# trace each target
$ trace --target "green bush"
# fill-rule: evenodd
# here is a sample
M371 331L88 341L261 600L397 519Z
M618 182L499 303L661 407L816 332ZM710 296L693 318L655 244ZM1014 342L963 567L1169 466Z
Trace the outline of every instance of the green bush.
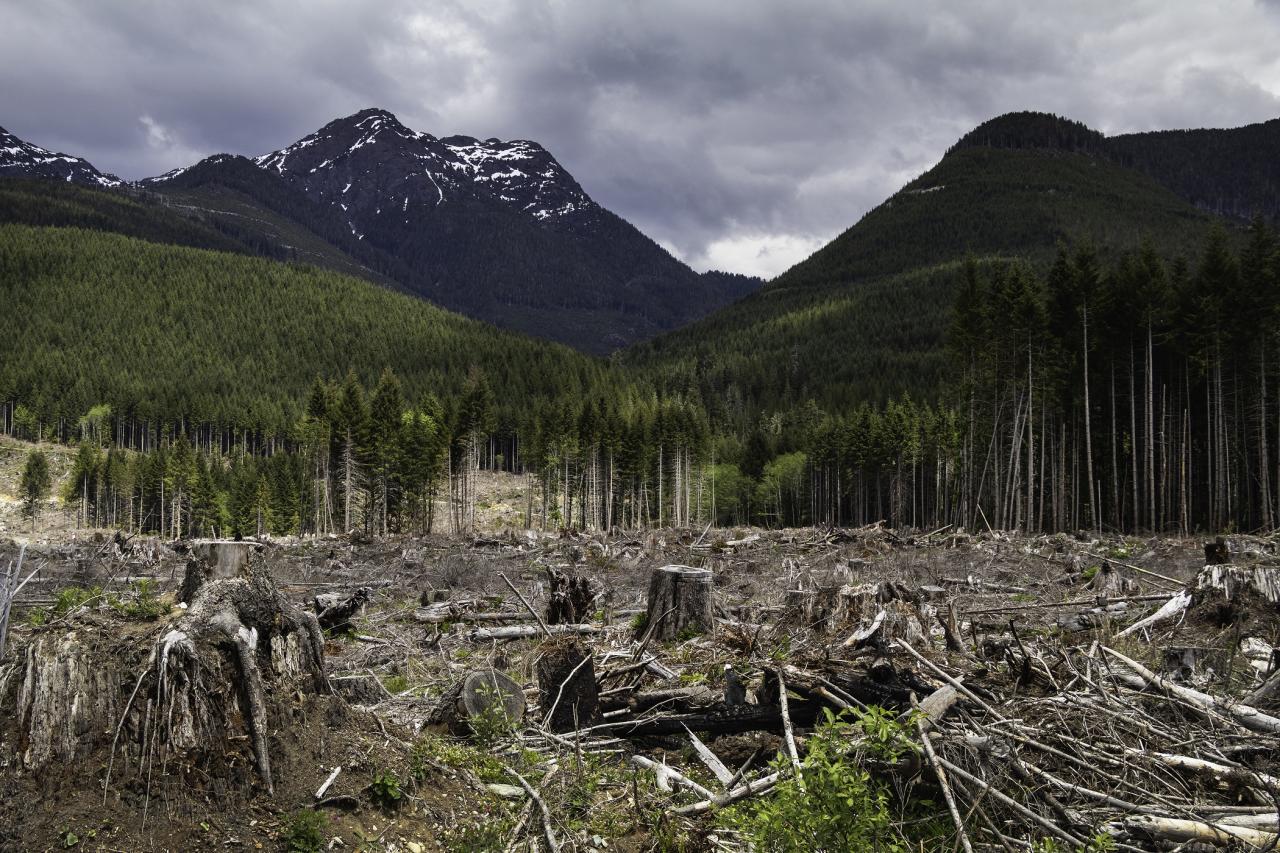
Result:
M130 619L145 621L153 620L164 614L168 608L156 598L155 582L148 578L143 578L134 582L132 586L132 596L126 599L118 598L110 598L110 603L120 615Z
M321 813L309 809L305 809L294 813L286 819L282 836L285 850L291 853L317 853L322 850L325 842L324 833L327 828L327 818Z
M52 610L55 615L61 616L102 595L102 591L100 587L86 589L75 586L60 589L56 594Z
M393 809L398 807L404 795L398 777L389 771L380 771L374 778L369 787L371 800L377 805L387 809Z
M736 830L754 849L771 851L874 850L884 853L906 853L918 849L921 823L909 837L891 814L892 795L887 784L871 776L863 767L865 758L891 763L916 747L889 713L874 709L868 713L854 712L854 723L826 712L826 720L815 729L802 766L803 790L797 777L787 775L791 764L780 756L774 766L785 775L771 795L724 810L719 818L727 827Z

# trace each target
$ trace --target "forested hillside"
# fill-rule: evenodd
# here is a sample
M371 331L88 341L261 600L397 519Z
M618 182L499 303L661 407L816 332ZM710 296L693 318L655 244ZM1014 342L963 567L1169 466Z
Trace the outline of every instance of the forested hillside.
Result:
M0 398L21 401L44 425L71 424L94 404L109 403L118 416L146 422L177 421L283 435L294 421L310 384L317 375L341 376L351 369L370 382L386 367L403 377L411 400L429 391L448 396L460 389L473 365L504 391L504 407L520 408L538 395L582 392L605 379L605 365L560 346L505 333L404 296L326 271L230 254L163 245L81 229L0 225L0 300L6 307L2 322L7 348L0 370Z
M1201 241L1212 219L1143 174L1082 152L1095 137L1071 123L1035 126L1027 137L994 122L971 133L935 167L913 181L825 247L745 299L701 321L629 350L627 360L659 381L670 376L731 409L739 399L751 400L767 410L812 399L841 408L862 399L881 400L906 392L935 400L943 392L945 321L959 280L960 261L969 253L981 258L1025 258L1044 268L1060 241L1090 241L1106 259L1145 240L1169 257ZM1001 140L1003 148L976 144L980 140Z
M777 525L864 523L1038 529L1212 530L1275 525L1280 513L1280 248L1265 217L1246 227L1212 218L1140 173L1097 153L1100 137L1068 121L1018 121L986 125L827 248L722 315L608 363L468 320L359 280L305 266L85 230L10 224L0 228L0 284L12 356L0 364L0 424L6 433L80 443L74 494L85 520L181 534L469 529L475 516L475 471L498 467L527 477L526 525L581 527L759 523ZM10 206L32 221L88 225L104 218L145 237L253 251L228 230L179 219L179 234L147 204L64 189L47 211L26 203L15 183Z

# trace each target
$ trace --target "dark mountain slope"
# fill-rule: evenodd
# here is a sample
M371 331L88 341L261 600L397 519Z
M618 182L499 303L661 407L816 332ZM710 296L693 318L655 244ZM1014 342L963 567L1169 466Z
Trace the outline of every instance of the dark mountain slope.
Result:
M114 187L123 184L116 176L101 173L89 163L81 158L49 151L19 138L0 127L0 177L35 178L44 178L94 186Z
M410 130L384 110L367 110L333 122L290 146L255 159L262 176L256 178L241 165L216 180L301 223L365 267L434 302L502 326L570 343L587 351L603 353L693 320L753 289L759 281L742 277L699 276L625 221L595 203L553 157L535 142L440 138ZM190 186L190 169L143 182L152 190L170 195ZM282 205L274 182L285 182L297 196Z
M1016 256L1047 263L1058 241L1091 240L1103 254L1149 241L1167 257L1187 252L1199 244L1213 218L1143 172L1120 165L1106 149L1107 139L1080 124L1038 114L1017 114L996 119L967 134L937 165L899 191L822 249L745 299L690 326L631 349L627 358L657 376L697 387L712 398L731 400L741 395L768 408L792 404L810 397L841 404L909 391L919 396L935 397L945 370L944 338L959 261L969 252L981 257Z
M698 275L624 220L595 203L550 153L535 143L455 136L442 139L410 130L384 110L367 110L335 121L290 146L255 160L223 154L139 183L142 196L79 159L50 153L7 134L0 136L0 176L43 178L132 192L140 205L152 199L198 222L194 230L220 233L224 239L217 245L157 228L140 234L135 224L112 225L109 203L78 198L96 211L92 219L46 220L31 212L8 221L80 225L178 243L252 252L268 258L303 261L401 289L478 318L602 354L684 324L734 300L760 285L758 279L717 274Z
M1116 162L1142 171L1200 209L1224 216L1245 219L1259 213L1271 219L1280 218L1280 118L1266 122L1228 130L1178 130L1124 135L1108 138L1106 145L1107 154Z
M535 397L584 392L609 374L606 364L562 346L519 336L442 310L419 300L313 267L142 241L117 235L70 228L39 228L10 224L0 226L0 333L9 344L0 364L0 399L25 401L48 423L78 416L96 403L109 402L118 414L140 419L181 417L200 422L288 431L315 375L338 377L353 368L367 384L386 366L396 371L412 401L428 391L449 395L459 390L473 366L483 370L494 387L503 388L502 408L527 407Z

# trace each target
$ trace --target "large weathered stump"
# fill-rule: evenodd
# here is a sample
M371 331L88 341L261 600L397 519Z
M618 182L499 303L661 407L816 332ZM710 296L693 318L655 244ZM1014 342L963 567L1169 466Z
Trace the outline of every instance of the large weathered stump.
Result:
M544 715L548 715L548 725L553 732L569 731L590 725L595 719L598 709L598 691L592 655L577 642L544 643L536 668L539 693L539 707Z
M520 724L525 715L526 705L522 687L499 670L487 669L469 672L453 684L440 699L428 718L428 724L445 728L453 734L464 735L476 730L473 721L484 719L515 727Z
M107 750L107 786L143 767L200 766L206 779L238 779L247 758L267 792L273 792L269 747L270 732L287 723L295 696L329 692L323 659L323 641L315 617L292 604L277 590L260 555L252 554L242 569L248 576L210 581L200 586L186 611L158 629L138 629L110 614L89 612L71 625L35 633L22 650L20 666L0 667L0 702L14 728L0 732L0 742L23 769L37 772L53 764L81 761L96 749Z
M231 579L244 576L248 571L250 554L256 551L260 552L263 546L254 542L230 540L197 540L191 544L190 553L182 585L178 597L178 601L191 602L200 588L211 581Z
M671 565L654 569L649 586L646 624L654 639L667 640L710 632L714 625L712 573L708 570L676 565Z

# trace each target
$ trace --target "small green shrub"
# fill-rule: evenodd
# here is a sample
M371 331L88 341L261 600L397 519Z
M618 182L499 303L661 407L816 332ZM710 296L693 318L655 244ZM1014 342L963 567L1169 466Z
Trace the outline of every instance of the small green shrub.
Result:
M1100 565L1091 565L1084 569L1081 575L1082 579L1086 582L1092 581L1096 576L1100 570Z
M640 612L633 616L631 622L631 627L634 633L638 635L644 632L648 625L649 616L647 612Z
M294 813L286 818L281 838L285 850L291 853L319 853L323 848L325 840L324 835L327 825L327 819L325 815L310 809L304 809Z
M907 836L891 813L891 793L889 787L862 768L863 758L850 752L851 743L863 756L892 763L914 748L900 723L887 713L873 708L869 713L855 712L853 723L826 711L826 720L817 727L808 742L808 752L802 766L804 789L793 775L780 780L772 796L728 808L719 814L721 822L738 832L754 849L775 851L874 850L884 853L909 853L925 839ZM786 774L789 762L779 755L775 767ZM921 823L916 831L927 831L931 824Z
M100 587L86 589L76 586L72 586L61 589L56 593L52 611L56 616L61 616L102 595L102 591Z
M513 721L508 717L501 696L482 686L478 691L487 701L485 707L480 713L469 718L468 723L479 746L487 748L510 737L514 729Z
M375 805L388 809L393 809L398 807L404 795L398 777L389 771L381 771L375 775L369 787L370 796Z
M405 691L409 688L409 683L406 677L402 675L387 676L382 682L387 691L393 694L399 694Z
M153 620L164 614L167 610L166 606L156 598L155 582L147 577L136 581L132 585L132 597L125 599L112 597L109 601L113 608L121 615L129 619L144 621Z

